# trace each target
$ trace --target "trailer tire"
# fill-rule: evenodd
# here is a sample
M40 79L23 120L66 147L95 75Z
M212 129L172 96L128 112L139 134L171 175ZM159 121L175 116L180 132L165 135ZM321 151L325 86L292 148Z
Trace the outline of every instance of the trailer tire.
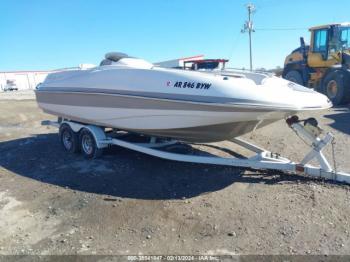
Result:
M65 151L69 152L70 153L78 153L80 149L79 146L79 138L77 133L73 131L69 125L65 123L61 125L60 124L59 132L59 136L60 142Z
M102 155L103 151L103 149L102 148L98 148L97 145L94 135L87 128L83 128L80 132L79 138L79 142L81 151L85 158L90 159L94 159L98 158Z
M300 85L303 85L303 81L302 76L298 71L294 70L287 72L284 78L289 81L293 82Z
M344 82L344 77L342 73L338 71L333 71L326 75L323 82L323 92L332 102L335 106L343 104L345 102L347 94L346 93Z

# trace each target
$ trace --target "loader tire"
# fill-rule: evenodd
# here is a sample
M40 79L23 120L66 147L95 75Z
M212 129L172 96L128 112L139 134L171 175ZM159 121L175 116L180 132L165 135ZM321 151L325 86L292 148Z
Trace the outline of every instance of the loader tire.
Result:
M332 102L334 106L340 105L346 102L347 102L349 96L350 90L346 90L344 80L344 76L341 72L337 71L335 71L330 73L324 78L323 85L323 92Z
M300 85L303 85L303 81L302 76L298 71L294 70L291 71L290 71L285 75L285 79Z

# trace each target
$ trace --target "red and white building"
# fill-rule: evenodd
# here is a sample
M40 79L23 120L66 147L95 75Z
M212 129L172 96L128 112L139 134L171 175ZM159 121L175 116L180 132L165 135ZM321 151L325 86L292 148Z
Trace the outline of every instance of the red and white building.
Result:
M196 55L198 56L194 56L181 58L170 60L159 62L153 63L157 66L168 68L183 68L186 61L191 61L202 60L204 59L204 55Z

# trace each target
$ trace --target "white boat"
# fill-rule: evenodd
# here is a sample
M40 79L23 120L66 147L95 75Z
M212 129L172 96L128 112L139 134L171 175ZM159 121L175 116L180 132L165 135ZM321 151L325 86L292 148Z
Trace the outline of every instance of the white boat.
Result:
M99 66L91 69L71 70L50 74L43 83L38 86L35 93L39 107L46 112L72 121L123 130L153 136L172 138L179 140L193 142L209 142L225 140L239 136L258 128L302 111L326 109L332 105L326 96L309 89L283 79L265 74L259 73L232 71L218 71L210 73L177 69L168 69L157 67L146 61L128 56L120 53L109 53Z

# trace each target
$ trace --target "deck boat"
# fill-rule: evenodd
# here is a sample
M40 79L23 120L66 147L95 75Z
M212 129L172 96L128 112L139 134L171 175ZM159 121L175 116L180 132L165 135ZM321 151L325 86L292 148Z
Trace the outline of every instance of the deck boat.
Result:
M99 66L87 69L69 70L50 74L43 83L38 86L35 92L38 105L46 112L72 121L106 127L153 136L172 138L182 141L193 142L209 142L220 141L236 137L302 111L320 110L333 106L327 97L315 91L277 77L268 74L240 71L227 71L205 72L157 67L147 61L129 56L122 53L108 53Z

